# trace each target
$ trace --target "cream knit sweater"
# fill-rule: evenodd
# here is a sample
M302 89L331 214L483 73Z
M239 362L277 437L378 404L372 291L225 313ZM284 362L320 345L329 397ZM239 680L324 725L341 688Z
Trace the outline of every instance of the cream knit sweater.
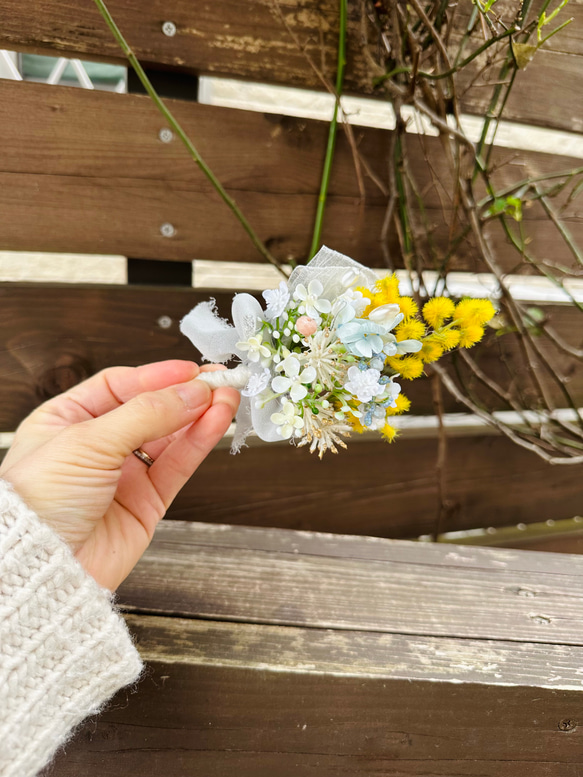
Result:
M96 712L120 688L135 681L141 672L142 664L123 620L113 609L111 592L101 588L83 569L64 542L34 514L5 482L0 480L0 777L30 777L38 772L66 740L72 729L88 715Z

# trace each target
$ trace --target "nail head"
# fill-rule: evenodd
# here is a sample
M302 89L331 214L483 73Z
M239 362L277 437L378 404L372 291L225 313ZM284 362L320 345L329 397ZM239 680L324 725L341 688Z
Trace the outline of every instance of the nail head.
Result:
M170 21L165 21L162 25L162 30L164 35L171 37L175 36L177 31L176 25Z
M176 230L174 226L170 223L163 223L160 227L160 232L163 236L168 238L172 237L176 234Z
M164 143L170 143L174 139L174 135L172 131L168 128L161 128L158 134L159 139Z

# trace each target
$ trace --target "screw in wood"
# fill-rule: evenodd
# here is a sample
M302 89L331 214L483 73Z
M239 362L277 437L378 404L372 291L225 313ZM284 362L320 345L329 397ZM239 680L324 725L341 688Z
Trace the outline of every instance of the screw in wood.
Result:
M177 30L176 26L173 22L169 21L165 21L162 25L162 33L168 37L172 37L176 35Z
M160 141L164 143L170 143L174 139L174 135L172 131L168 128L163 128L159 130L158 136Z
M176 233L176 229L172 224L167 222L168 223L163 223L160 227L160 232L164 237L168 238L173 237Z
M558 724L558 730L565 732L573 731L577 726L577 722L572 719L562 719Z
M157 322L160 328L165 329L169 329L172 325L172 319L170 316L165 315L161 316L160 316Z

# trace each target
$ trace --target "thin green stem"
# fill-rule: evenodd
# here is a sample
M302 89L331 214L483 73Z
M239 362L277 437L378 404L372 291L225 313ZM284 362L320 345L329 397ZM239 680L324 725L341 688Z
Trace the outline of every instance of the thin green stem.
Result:
M573 239L569 231L549 202L546 196L542 195L540 197L540 202L546 213L553 223L559 232L561 236L579 265L583 267L583 254ZM539 195L538 187L534 186L535 190Z
M276 266L281 273L287 278L287 274L278 261L270 252L255 232L234 200L226 191L205 162L181 126L159 96L150 81L138 60L113 19L103 0L94 0L95 4L136 73L145 90L169 125L185 146L191 157L200 168L225 203L229 207L244 229L259 252L267 261Z
M443 543L450 543L458 545L511 547L517 543L524 544L532 543L532 549L536 550L537 541L555 538L578 537L583 533L583 520L580 516L569 519L563 519L555 521L551 524L544 522L507 526L472 529L463 531L448 532L438 535L437 542ZM421 541L429 541L429 534L427 539Z
M416 76L432 80L440 80L451 76L466 66L488 48L513 34L516 30L512 28L497 36L489 40L476 49L473 53L460 63L452 67L448 70L435 74L422 71L417 71ZM396 75L403 73L412 73L411 67L398 67L388 73L373 80L374 86L379 85Z
M337 71L335 88L336 96L333 116L329 128L328 139L315 220L312 240L309 257L313 257L320 247L322 227L332 165L334 154L337 133L338 119L338 113L342 91L346 58L345 52L346 44L347 9L347 0L340 0L340 22L338 46L338 52Z
M471 34L472 33L478 17L478 7L474 6L465 32L462 38L455 58L453 67L457 69L459 60L463 54L467 42Z
M561 178L566 178L568 183L571 178L583 174L583 166L566 171L562 171L524 179L504 189L499 190L497 193L488 195L477 203L478 210L493 201L494 197L503 197L513 193L520 189L534 184L556 179Z
M495 122L494 130L490 139L488 149L485 160L485 166L488 167L491 156L494 146L495 139L500 123L503 114L518 71L516 68L512 72L512 74L508 83Z

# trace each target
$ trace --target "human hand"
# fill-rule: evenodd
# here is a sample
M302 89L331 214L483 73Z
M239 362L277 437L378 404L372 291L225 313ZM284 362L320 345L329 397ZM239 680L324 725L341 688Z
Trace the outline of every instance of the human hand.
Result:
M0 476L11 484L35 513L67 542L82 565L103 586L113 591L124 580L148 546L156 527L178 492L226 431L239 406L239 393L231 388L210 389L203 381L194 380L200 371L216 369L216 364L200 367L191 362L172 360L134 368L120 367L106 369L38 407L19 426L13 443L0 468ZM131 453L141 446L155 462L150 468Z

